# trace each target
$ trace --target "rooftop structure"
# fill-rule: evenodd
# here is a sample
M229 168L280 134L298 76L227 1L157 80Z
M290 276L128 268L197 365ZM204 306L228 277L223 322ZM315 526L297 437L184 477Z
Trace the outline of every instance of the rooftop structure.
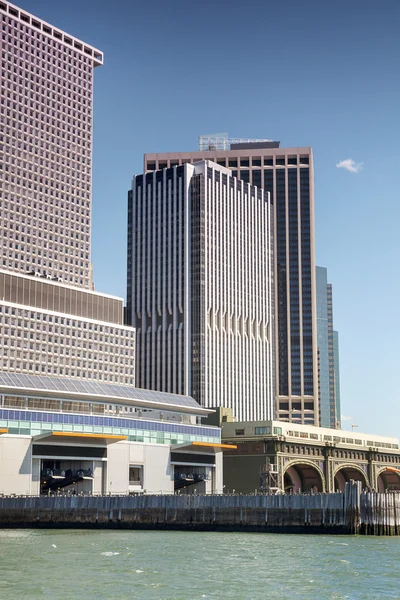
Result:
M51 377L8 373L0 372L0 395L9 393L25 396L39 396L43 398L51 398L56 394L58 399L69 399L86 401L95 400L99 402L116 403L132 407L160 409L175 409L197 415L206 415L210 413L210 409L203 409L191 396L186 396L136 388L129 386L109 384L97 381L85 381L65 378L57 379Z
M279 142L267 139L234 138L229 138L227 133L218 133L199 136L199 151L230 150L242 148L255 148L257 147L262 148L279 147Z

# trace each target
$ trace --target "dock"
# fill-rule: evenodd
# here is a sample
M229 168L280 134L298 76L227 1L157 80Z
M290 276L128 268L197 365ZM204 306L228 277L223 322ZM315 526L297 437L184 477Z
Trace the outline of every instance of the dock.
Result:
M94 496L0 497L0 528L33 528L144 529L208 531L242 531L251 532L365 535L400 535L400 492L381 493L361 490L361 482L347 482L344 493L276 495L183 495Z

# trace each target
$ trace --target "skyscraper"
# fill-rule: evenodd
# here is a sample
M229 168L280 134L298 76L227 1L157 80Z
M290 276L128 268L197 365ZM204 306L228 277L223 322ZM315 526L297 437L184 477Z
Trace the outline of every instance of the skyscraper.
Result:
M322 427L330 427L331 423L330 412L331 412L330 399L329 344L328 307L328 296L327 269L316 266L316 286L317 308L317 328L318 350L319 380L320 423Z
M255 420L271 418L273 406L273 393L271 327L272 306L271 255L271 222L269 197L261 190L234 177L231 170L208 161L155 171L134 178L129 196L128 221L128 272L127 313L129 321L137 330L136 369L137 385L150 389L192 395L203 407L228 406L239 419Z
M274 261L273 270L274 274L275 354L275 389L276 401L275 414L279 419L310 424L319 424L317 335L316 314L314 228L314 180L312 152L311 147L280 148L280 143L269 140L229 140L225 134L200 137L200 152L176 152L148 154L144 155L144 171L148 172L205 159L211 160L231 170L232 175L263 189L270 194L273 209Z
M123 299L93 292L90 257L93 90L93 70L103 63L103 57L100 51L7 2L0 1L0 60L2 87L0 102L1 129L0 134L0 338L3 349L0 356L0 371L50 376L95 379L111 383L134 384L134 330L123 323Z
M323 267L316 267L317 322L318 340L319 372L320 406L320 417L322 426L334 428L340 427L340 396L339 363L338 333L333 330L333 316L332 285L327 282L327 269Z
M340 377L339 354L339 335L337 330L333 330L333 347L334 367L335 389L336 425L337 428L341 428L341 412L340 389Z
M339 333L333 329L333 303L332 284L328 284L327 288L328 304L328 342L329 364L329 379L330 401L330 412L331 428L340 428L341 417L340 408L340 381L339 358Z
M0 2L1 39L0 43L2 87L0 110L2 128L0 140L0 153L2 160L0 175L1 207L0 230L3 269L26 272L37 271L72 284L91 288L90 266L92 139L93 69L103 62L102 52L8 3Z

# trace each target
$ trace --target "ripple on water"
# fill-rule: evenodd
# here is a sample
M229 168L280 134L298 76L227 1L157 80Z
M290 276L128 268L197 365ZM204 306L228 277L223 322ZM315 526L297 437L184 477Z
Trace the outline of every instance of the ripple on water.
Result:
M293 536L265 534L235 534L147 531L98 531L0 530L0 598L6 600L15 598L65 600L199 600L287 600L354 600L399 599L398 557L400 541L395 538L332 538L324 536ZM43 574L51 573L51 583L48 577L44 585ZM376 560L378 544L380 559Z

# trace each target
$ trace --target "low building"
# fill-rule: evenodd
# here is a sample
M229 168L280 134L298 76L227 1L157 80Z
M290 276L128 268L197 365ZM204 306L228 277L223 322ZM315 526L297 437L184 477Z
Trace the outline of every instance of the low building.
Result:
M66 284L42 276L9 272L0 268L0 340L2 348L0 355L0 372L4 372L84 379L124 385L135 385L134 361L135 357L135 329L123 325L124 315L123 299Z
M211 412L201 407L190 397L97 382L12 373L0 373L0 494L36 495L62 492L94 494L173 493L179 490L183 493L222 493L222 456L221 431L219 427L201 425L200 419Z
M239 493L270 492L284 492L291 493L316 491L321 492L343 491L347 481L351 480L361 481L364 487L380 491L400 489L400 474L394 470L400 469L399 439L386 437L277 421L241 422L229 422L222 419L222 439L225 444L235 444L234 448L224 453L224 490L230 492L235 491Z

